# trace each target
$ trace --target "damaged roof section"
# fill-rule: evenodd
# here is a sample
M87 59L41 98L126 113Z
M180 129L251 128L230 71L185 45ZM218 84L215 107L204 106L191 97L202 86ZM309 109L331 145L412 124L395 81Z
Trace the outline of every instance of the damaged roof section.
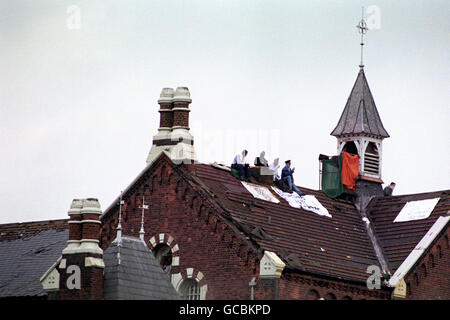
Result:
M45 296L46 294L40 282L40 278L59 257L66 244L69 234L67 220L59 220L55 221L50 221L0 225L0 297L15 297L38 296Z
M366 282L368 275L366 271L368 266L379 264L362 220L359 213L353 204L340 200L333 200L320 191L304 189L307 194L314 196L329 213L332 218L325 216L300 208L291 206L287 200L280 196L269 187L267 189L278 199L279 203L264 200L260 197L256 197L237 179L232 176L229 172L211 165L203 164L193 164L184 166L191 174L201 180L204 185L214 194L214 200L218 201L236 223L240 224L243 231L259 245L261 249L277 253L287 263L286 267L290 268L338 278ZM260 183L261 188L268 186Z

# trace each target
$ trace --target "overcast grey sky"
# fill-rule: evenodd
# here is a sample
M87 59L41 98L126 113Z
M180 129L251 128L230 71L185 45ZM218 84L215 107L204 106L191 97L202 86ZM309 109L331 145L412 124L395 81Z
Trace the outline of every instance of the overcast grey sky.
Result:
M250 161L263 149L270 162L275 157L292 159L297 185L318 189L318 154L336 154L336 139L329 134L337 123L357 75L360 56L359 35L356 26L361 16L361 7L375 5L380 14L365 12L367 17L380 19L367 34L364 54L365 72L381 118L390 136L383 144L383 181L397 181L396 195L449 189L449 121L450 117L449 100L449 1L244 1L162 1L154 0L138 1L92 0L88 1L2 0L0 7L0 223L66 218L72 198L97 197L105 210L143 168L159 123L157 99L163 87L188 86L192 97L190 124L200 162L207 163L215 161L231 164L234 154L247 147Z

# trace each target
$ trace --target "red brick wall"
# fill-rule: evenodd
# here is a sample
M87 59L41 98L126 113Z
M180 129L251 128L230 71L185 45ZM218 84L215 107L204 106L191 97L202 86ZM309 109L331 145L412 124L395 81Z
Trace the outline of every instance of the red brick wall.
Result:
M122 212L122 221L123 235L138 237L141 223L141 204L143 192L150 209L146 210L144 227L145 231L145 241L149 243L150 238L161 233L168 234L174 238L173 246L177 244L179 248L180 265L171 267L171 274L184 273L188 267L203 273L204 277L200 285L207 284L208 288L206 299L250 299L250 288L248 284L259 272L259 261L254 253L250 252L245 240L236 236L230 224L225 222L217 213L218 208L201 197L199 193L195 192L190 184L182 178L167 164L160 167L153 173L142 179L131 193L124 196L127 206ZM104 251L115 237L118 209L112 214L106 215L103 219L103 228L101 245Z
M173 126L181 126L188 127L189 125L189 110L174 110L173 113Z
M407 294L406 299L410 300L443 299L447 300L450 299L450 279L448 270L450 265L450 252L449 245L450 231L448 226L446 232L442 234L432 247L415 267L409 272L407 277L404 279L407 286Z
M173 112L171 111L163 111L166 110L171 110L172 108L172 104L168 104L164 103L165 104L160 104L160 127L172 127L173 123Z
M280 293L279 298L289 300L295 299L306 300L313 300L323 298L326 300L331 300L335 299L340 300L362 300L360 299L371 300L388 299L390 296L390 290L376 289L370 290L364 285L353 284L343 281L336 281L328 279L290 272L285 271L279 283Z
M87 256L92 257L92 254L69 254L62 257L67 259L65 269L59 269L59 266L57 267L60 274L60 288L55 296L49 296L49 300L53 298L60 300L98 300L102 299L103 277L103 269L95 267L84 267L85 259ZM67 268L71 265L78 265L80 268L80 289L73 289L69 290L66 285L68 277L72 275L67 273Z
M245 241L245 237L237 236L234 227L217 213L221 210L194 188L195 184L168 163L168 159L162 157L154 164L155 169L146 173L124 197L127 206L122 212L122 221L123 235L138 237L141 223L141 203L143 193L150 208L145 214L145 240L152 249L149 241L154 235L157 239L160 233L165 233L165 242L170 234L174 239L171 248L177 244L179 248L180 266L172 266L170 273L175 274L180 272L184 275L187 268L194 268L194 275L200 271L205 275L199 286L206 283L208 287L206 299L250 299L249 281L256 276L255 299L274 299L275 282L271 279L259 279L259 259L263 254L250 249L252 244ZM278 299L307 299L313 297L307 293L315 289L318 298L322 297L328 299L333 295L338 299L389 299L390 291L370 290L364 285L354 285L344 281L340 282L285 271L278 283L279 288ZM117 224L118 206L104 216L101 241L101 246L104 251L115 237Z

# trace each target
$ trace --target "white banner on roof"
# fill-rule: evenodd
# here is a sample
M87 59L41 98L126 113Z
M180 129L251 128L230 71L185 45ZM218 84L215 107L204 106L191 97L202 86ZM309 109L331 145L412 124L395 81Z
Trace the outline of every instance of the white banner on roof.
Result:
M307 210L323 216L332 217L329 213L327 209L312 195L308 195L300 196L295 192L291 193L284 192L277 188L272 186L272 188L279 196L283 198L288 202L290 206L301 209Z
M280 201L265 187L254 184L241 181L241 182L248 191L256 198L275 203L279 203Z
M420 200L407 202L403 207L397 216L394 220L394 222L402 222L407 221L418 220L428 218L434 209L437 203L439 202L440 198L434 198L432 199Z

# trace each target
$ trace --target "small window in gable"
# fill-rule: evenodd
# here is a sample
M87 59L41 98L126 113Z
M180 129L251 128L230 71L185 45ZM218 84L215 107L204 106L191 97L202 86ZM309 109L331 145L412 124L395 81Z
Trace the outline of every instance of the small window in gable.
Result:
M196 280L192 278L187 278L189 279L185 279L181 285L180 290L180 292L182 299L187 300L200 300L200 288L197 281Z

